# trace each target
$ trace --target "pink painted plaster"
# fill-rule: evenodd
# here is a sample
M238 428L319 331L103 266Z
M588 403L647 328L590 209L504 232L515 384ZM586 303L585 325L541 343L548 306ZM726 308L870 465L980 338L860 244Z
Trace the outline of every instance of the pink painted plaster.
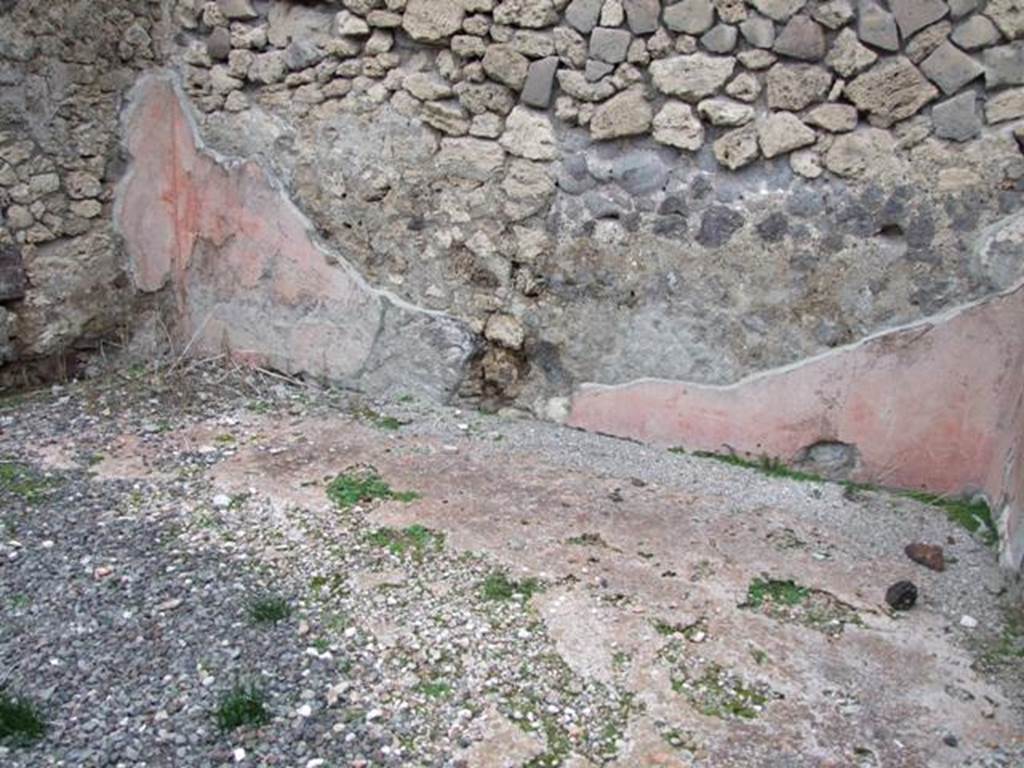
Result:
M443 390L457 386L460 367L473 349L469 334L450 318L413 307L369 286L344 259L323 249L312 236L310 224L261 166L254 161L221 159L202 147L187 102L170 76L145 76L134 88L125 119L125 140L133 163L119 189L115 220L123 236L138 290L152 293L168 286L173 291L180 342L195 354L225 353L245 362L267 365L292 373L307 373L357 385L372 377L374 385L382 384L379 359L398 361L396 377L418 370L436 374L418 377ZM386 351L374 347L391 343Z
M788 367L755 375L729 386L706 386L677 381L641 380L618 386L584 385L573 399L568 424L576 427L668 446L796 460L806 447L825 440L854 444L860 453L854 480L948 494L983 492L1000 519L1003 562L1019 568L1024 550L1021 509L1024 487L1024 285L1009 292L947 314L876 336Z

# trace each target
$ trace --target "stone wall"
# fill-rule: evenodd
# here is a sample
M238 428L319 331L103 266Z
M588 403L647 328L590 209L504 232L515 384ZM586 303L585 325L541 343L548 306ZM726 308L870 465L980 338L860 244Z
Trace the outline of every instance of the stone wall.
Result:
M185 2L175 5L178 48L169 52L199 113L200 132L212 147L229 155L261 159L311 218L318 232L370 278L414 303L466 319L488 344L462 394L556 414L562 398L579 382L617 383L645 375L723 384L760 369L796 360L1010 286L1022 271L1016 253L986 261L970 250L978 232L1020 207L1024 165L1016 139L1024 112L1023 10L1011 1L979 3L918 0L852 7L846 0L685 1L663 7L652 0L351 0L341 3Z
M161 11L158 1L137 0L34 2L5 0L0 3L0 361L56 361L59 368L76 347L87 346L122 327L133 296L111 221L113 185L120 173L118 118L123 92L155 59L153 36ZM14 379L14 367L0 368L1 379Z

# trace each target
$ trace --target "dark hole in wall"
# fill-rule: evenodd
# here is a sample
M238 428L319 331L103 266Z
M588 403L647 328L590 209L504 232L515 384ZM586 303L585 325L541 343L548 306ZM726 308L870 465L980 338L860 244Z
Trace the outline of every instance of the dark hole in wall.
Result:
M49 355L25 359L19 359L0 367L0 392L22 391L56 383L65 383L73 379L79 378L85 374L88 363L99 346L98 341L94 346L89 341L89 349L85 347L86 342L82 341L83 348L63 350Z
M0 302L21 299L25 296L26 278L20 251L14 244L0 245Z
M849 479L860 463L858 450L855 445L838 441L822 440L805 447L798 456L795 463L801 470L813 473L829 479L839 481Z
M878 236L884 239L889 239L894 240L902 238L904 234L903 228L898 224L893 223L883 226L879 231Z

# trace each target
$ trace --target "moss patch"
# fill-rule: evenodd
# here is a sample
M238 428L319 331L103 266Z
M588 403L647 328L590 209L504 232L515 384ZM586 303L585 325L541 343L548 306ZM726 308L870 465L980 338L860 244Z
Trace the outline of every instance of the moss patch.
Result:
M29 504L35 504L44 500L58 484L54 479L45 477L25 465L11 461L0 461L0 492L16 495Z

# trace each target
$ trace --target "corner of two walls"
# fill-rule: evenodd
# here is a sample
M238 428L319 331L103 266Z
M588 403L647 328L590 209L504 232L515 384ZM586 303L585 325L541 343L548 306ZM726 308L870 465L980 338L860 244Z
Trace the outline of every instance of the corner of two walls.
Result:
M166 78L150 78L138 87L128 131L135 166L121 188L120 227L144 289L170 284L184 335L205 348L380 391L419 383L434 396L496 397L551 414L571 391L570 424L655 439L642 430L673 424L672 443L721 448L696 414L713 403L719 428L741 432L756 452L788 457L821 441L856 444L865 478L946 492L984 489L995 506L1020 509L1019 415L1011 396L1021 376L1019 333L965 347L964 327L993 322L1019 300L1020 241L988 249L976 245L1021 208L1024 18L1011 1L902 0L880 3L685 0L664 5L654 0L402 0L312 3L180 0L166 4L176 42L167 51L192 108ZM763 408L741 394L776 378L794 383L766 429ZM881 404L897 396L893 380L929 395L898 419ZM1004 516L1005 563L1018 565L1020 512ZM839 401L792 395L824 374ZM955 357L979 354L977 388L960 375ZM637 397L643 375L659 378L657 398ZM598 406L588 380L610 385ZM160 147L173 149L166 162L147 165ZM935 388L932 376L940 368L954 385ZM895 439L908 422L919 442Z
M102 3L74 0L58 3L8 0L0 5L0 386L21 386L77 373L85 368L91 351L106 338L119 338L127 330L134 303L131 284L126 278L119 241L111 222L115 184L121 172L118 119L123 92L138 74L159 58L155 41L161 16L160 4L141 0L112 0Z

